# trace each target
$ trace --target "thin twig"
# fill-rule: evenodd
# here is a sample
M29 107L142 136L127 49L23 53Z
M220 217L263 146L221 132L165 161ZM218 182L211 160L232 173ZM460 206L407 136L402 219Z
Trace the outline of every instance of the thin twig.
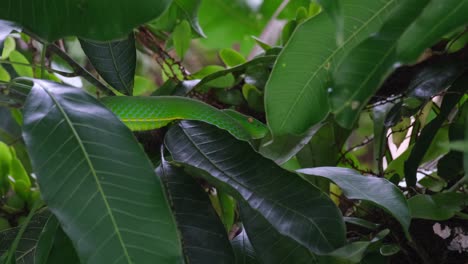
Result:
M105 84L99 80L69 56L66 52L62 50L55 44L50 44L48 47L49 50L64 60L71 66L75 73L81 76L96 87L98 90L107 95L113 95L113 93L111 89Z
M30 67L34 69L38 68L42 70L42 69L46 70L51 73L56 73L61 75L65 77L75 77L79 76L79 75L73 72L66 72L58 70L53 69L48 67L43 67L40 65L30 64L18 62L13 62L5 60L0 60L0 64L6 64L23 66Z

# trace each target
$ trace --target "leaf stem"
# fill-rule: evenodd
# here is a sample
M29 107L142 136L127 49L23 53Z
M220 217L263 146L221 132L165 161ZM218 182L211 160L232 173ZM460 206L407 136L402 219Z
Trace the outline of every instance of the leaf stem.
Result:
M23 222L19 231L8 252L7 259L5 263L12 263L12 259L15 255L16 250L23 235L32 218L35 213L40 207L43 204L39 201L36 201L31 209L31 210L28 215L24 222Z
M46 53L48 45L48 43L43 43L43 45L41 53L41 62L40 60L41 66L40 70L41 68L40 78L43 79L45 78L45 66L46 60L45 62L46 57Z
M65 52L56 45L53 44L49 45L49 50L50 50L58 56L64 60L71 66L75 73L81 76L96 87L98 90L107 95L113 95L112 91L107 85L100 81L74 60Z
M6 60L1 60L0 58L0 64L6 64L23 66L30 67L34 69L39 68L41 68L41 70L46 70L49 72L51 72L59 74L66 77L77 77L78 75L73 72L66 72L49 68L45 66L30 64L18 62L13 62Z

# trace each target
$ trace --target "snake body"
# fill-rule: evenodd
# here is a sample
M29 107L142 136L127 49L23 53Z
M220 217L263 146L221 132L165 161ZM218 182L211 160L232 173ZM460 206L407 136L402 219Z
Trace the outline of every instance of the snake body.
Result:
M109 96L101 99L101 102L110 110L127 126L133 131L141 131L150 130L163 127L176 120L193 120L206 122L216 126L229 132L238 139L246 141L251 139L260 138L266 134L268 130L264 124L250 117L236 113L222 111L202 102L185 97L167 96L157 96L152 97L144 96Z

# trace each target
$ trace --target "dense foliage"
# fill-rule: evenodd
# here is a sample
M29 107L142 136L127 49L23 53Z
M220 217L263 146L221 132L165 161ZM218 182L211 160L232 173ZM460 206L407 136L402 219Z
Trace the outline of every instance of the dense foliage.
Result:
M0 248L0 263L23 263L201 263L305 263L464 263L468 257L468 93L468 0L264 0L215 0L113 1L7 0L0 10Z

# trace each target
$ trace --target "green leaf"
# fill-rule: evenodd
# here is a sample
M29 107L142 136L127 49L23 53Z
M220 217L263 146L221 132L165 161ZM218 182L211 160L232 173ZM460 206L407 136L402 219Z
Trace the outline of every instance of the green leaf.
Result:
M240 206L241 217L246 231L252 244L257 260L262 263L275 264L287 263L302 264L313 264L317 263L317 259L315 255L305 247L287 236L282 234L273 226L260 214L247 205L241 203Z
M387 102L387 103L376 105L372 110L374 126L373 155L374 155L373 160L377 163L378 173L382 174L384 170L383 167L383 157L384 159L387 143L387 128L385 125L385 121L389 113L394 105L393 102Z
M449 149L446 145L440 144L440 142L448 142L448 130L446 127L442 127L436 134L430 143L429 148L423 158L421 162L426 162L438 158L438 157L447 153ZM389 163L386 169L384 174L388 174L391 176L398 175L399 180L403 178L404 174L404 164L410 155L415 145L416 144L411 144L400 156Z
M411 212L412 218L418 218L438 221L442 221L447 220L453 217L455 213L459 212L468 206L468 195L460 193L449 192L447 193L440 193L433 195L427 195L419 194L409 199L408 202Z
M231 241L232 247L233 247L236 260L235 264L258 264L260 263L257 259L256 253L251 243L245 230L246 229L243 229L240 234L239 234Z
M338 45L342 45L343 44L344 32L345 28L344 27L344 18L339 0L317 0L317 1L331 18L335 24L336 28L336 36Z
M42 210L36 213L35 213L25 230L22 236L16 249L15 256L16 263L19 264L35 263L35 253L38 245L38 241L41 235L43 229L50 216L50 212L47 210ZM13 228L0 232L0 255L2 255L8 250L15 239L21 227L22 226L20 226Z
M182 259L181 247L174 222L160 183L153 170L151 164L131 132L108 110L95 99L81 90L42 80L36 80L25 104L23 133L33 165L42 196L48 207L57 217L65 231L72 241L82 262L89 263L104 263L120 261L118 263L144 263L150 261L169 263L180 263Z
M224 224L225 228L228 232L230 231L235 222L235 213L237 205L237 204L233 197L223 192L218 191L217 195L219 199L220 207L222 215L222 220Z
M253 150L248 144L237 140L224 131L202 123L183 121L172 127L166 135L165 142L175 161L197 168L205 172L202 176L218 188L225 191L238 201L247 203L254 211L266 219L279 233L296 241L313 252L328 252L344 244L344 227L341 215L332 201L314 186L306 184L299 176L282 169L272 161L264 158ZM291 221L302 228L290 228ZM304 200L304 194L308 197Z
M134 96L148 95L154 92L158 88L154 82L154 81L148 78L141 76L135 76L134 80L134 84L133 95Z
M53 246L49 255L47 259L48 262L43 264L63 264L65 259L67 264L79 264L81 263L79 259L71 241L61 228L58 228L57 232L55 233L54 242Z
M51 214L43 228L40 236L37 243L37 247L35 251L35 259L34 263L44 264L48 264L48 258L51 251L54 245L55 239L56 234L60 227L59 223L56 217Z
M106 82L123 94L129 95L133 95L134 78L136 66L136 52L134 35L131 32L126 39L106 42L100 42L80 39L80 43L83 50L96 70Z
M263 67L261 66L267 67L275 62L277 56L273 55L267 55L265 56L257 57L245 63L228 69L224 69L223 67L219 66L208 66L196 73L192 75L193 78L197 78L202 79L193 89L199 88L206 84L211 86L213 81L223 77L229 78L233 78L232 73L244 72L250 67L258 66L259 67ZM234 81L230 84L232 85Z
M6 8L0 9L0 18L17 22L46 40L50 42L63 37L70 36L77 36L91 40L109 41L124 37L136 27L151 20L160 16L172 2L171 0L161 0L156 2L149 0L124 1L120 0L116 1L108 0L82 2L77 0L70 1L52 0L28 0L22 1L8 0L8 4L5 2Z
M367 37L369 33L377 30L395 5L395 0L380 1L344 0L342 6L345 22L343 45L337 46L335 37L334 22L325 14L320 14L300 25L279 56L266 87L265 98L265 104L268 123L275 137L283 135L300 135L304 133L311 127L323 120L328 114L329 110L328 95L327 90L330 86L330 77L331 73L347 53L361 41Z
M337 122L344 127L351 128L357 120L361 111L377 90L385 78L393 70L393 65L397 62L396 51L397 41L404 31L420 13L429 0L414 0L412 1L400 1L395 3L396 7L382 26L378 33L373 35L365 40L352 50L343 60L336 69L333 75L334 84L330 96L331 109L336 116Z
M172 32L172 37L175 49L178 56L183 60L184 57L186 53L190 46L191 40L191 29L190 24L186 21L188 20L184 20L178 24L174 29L173 34Z
M29 77L33 78L34 76L32 67L27 65L31 65L28 59L22 54L19 51L15 50L9 54L9 60L14 63L20 63L18 64L14 64L12 65L17 74L22 77ZM20 64L27 64L25 65L18 65Z
M301 169L296 171L307 175L324 177L330 179L342 189L344 195L350 199L358 199L371 202L378 206L383 208L398 220L407 234L408 232L411 219L407 202L402 192L393 184L386 179L370 176L366 177L351 169L335 167L317 167L319 168ZM303 176L308 180L312 177L309 176Z
M233 67L246 63L246 60L243 55L232 49L222 49L219 53L219 55L221 59L227 67Z
M399 58L402 62L409 63L416 61L417 59L424 50L432 45L437 43L443 36L450 33L460 27L466 26L468 23L468 18L467 14L468 10L468 0L445 0L442 2L439 0L432 0L424 9L421 14L406 30L398 42L397 53Z
M8 36L3 43L3 49L1 55L1 59L4 60L8 58L11 52L15 50L16 48L16 43L14 38L10 36Z
M210 81L206 81L202 83L203 80L198 83L195 87L200 87L204 85L215 88L229 88L233 86L235 82L234 76L229 72L225 73L225 68L221 66L217 65L210 65L203 68L199 71L193 74L192 73L192 77L196 79L205 79L216 74L217 77L211 79ZM221 74L217 74L218 73L223 73Z
M416 176L417 170L430 146L436 134L450 114L452 110L463 96L468 88L466 84L468 81L468 75L465 74L455 81L449 89L443 99L439 115L424 127L419 136L412 150L410 155L404 164L404 173L406 182L409 187L415 187L417 179Z
M172 32L177 23L182 20L187 20L190 24L193 32L194 32L201 37L206 37L202 29L199 24L198 17L199 8L202 1L200 0L174 0L171 5L166 11L163 15L148 24L152 30L161 31Z
M180 231L180 238L183 243L183 249L187 263L200 264L211 262L214 263L234 263L234 255L226 232L219 218L213 208L207 195L196 181L181 168L168 163L162 156L162 164L156 169L156 173L164 184L167 195L171 205L174 216Z
M5 67L0 66L0 81L9 82L11 79L10 74L3 68Z
M199 40L201 44L209 48L214 49L231 48L234 44L239 47L240 53L244 55L250 54L255 42L250 36L259 36L266 25L282 1L280 0L274 0L262 1L260 6L252 6L253 1L230 1L208 0L203 0L200 7L199 16L200 24L208 38Z

